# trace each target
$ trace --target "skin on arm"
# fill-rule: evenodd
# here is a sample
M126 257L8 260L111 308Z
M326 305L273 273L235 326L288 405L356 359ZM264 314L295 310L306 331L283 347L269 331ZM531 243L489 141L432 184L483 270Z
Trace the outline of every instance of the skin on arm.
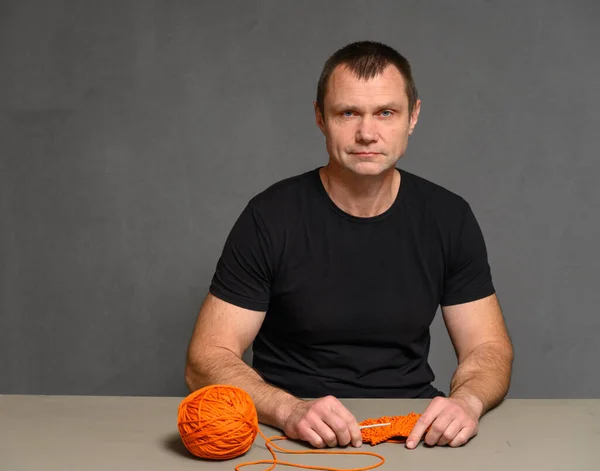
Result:
M265 313L241 308L226 302L209 293L201 307L188 349L185 376L189 390L193 391L212 384L226 384L242 388L249 394L255 404L260 422L281 429L289 438L304 440L316 447L347 445L360 446L362 437L355 418L335 397L329 396L311 401L305 401L266 383L257 372L242 360L242 355L254 340L265 318Z
M478 432L479 419L487 412L501 403L509 389L513 358L513 349L496 294L483 299L458 305L442 307L444 321L457 356L458 365L451 381L449 398L435 398L423 413L407 440L407 448L414 448L426 432L425 441L428 445L439 445L460 446L464 444Z

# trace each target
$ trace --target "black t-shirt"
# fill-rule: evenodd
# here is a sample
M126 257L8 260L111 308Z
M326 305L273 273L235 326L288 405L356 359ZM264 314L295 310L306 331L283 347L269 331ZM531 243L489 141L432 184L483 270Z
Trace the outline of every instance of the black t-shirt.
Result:
M318 168L279 182L252 198L234 225L227 239L210 287L210 292L222 300L247 309L266 312L266 317L253 344L253 366L266 382L300 397L320 397L331 394L337 397L431 397L443 394L431 385L434 375L429 365L430 327L439 306L468 302L494 294L484 238L469 204L462 197L400 168L401 184L395 201L387 211L375 217L363 218L352 216L335 205L323 187Z

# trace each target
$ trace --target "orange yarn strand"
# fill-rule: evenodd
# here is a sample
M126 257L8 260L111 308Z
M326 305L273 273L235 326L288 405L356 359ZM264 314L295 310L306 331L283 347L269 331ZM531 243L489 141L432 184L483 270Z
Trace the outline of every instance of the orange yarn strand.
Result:
M327 471L365 471L376 468L385 463L384 457L377 453L365 451L307 450L289 450L275 444L274 441L289 439L284 436L266 437L259 428L256 408L247 392L238 387L226 385L211 385L193 392L181 402L178 412L178 427L183 443L192 454L202 458L216 460L226 460L239 457L249 451L259 433L263 439L273 458L242 463L236 466L234 470L239 471L242 467L259 464L268 464L272 465L265 471L270 471L278 465L282 465L305 469L311 469ZM361 429L363 442L373 445L383 442L403 442L410 433L420 415L412 413L407 416L389 416L362 421L359 425L367 425L390 422L390 426ZM339 468L320 466L303 465L279 460L274 449L284 453L298 455L309 454L361 455L372 456L379 459L379 463L359 468Z
M270 471L278 465L282 465L306 469L310 469L328 471L365 471L376 468L385 463L385 458L378 453L363 451L346 451L324 450L298 450L298 451L286 449L275 444L273 442L277 440L287 440L288 438L284 436L280 436L266 437L259 428L258 431L265 441L267 447L274 459L270 460L260 460L241 463L235 467L235 471L239 471L242 467L259 464L271 464L271 466L264 471ZM375 464L363 467L355 468L337 468L333 467L305 465L279 460L273 449L274 448L286 454L318 454L351 455L359 455L372 456L377 458L381 461Z

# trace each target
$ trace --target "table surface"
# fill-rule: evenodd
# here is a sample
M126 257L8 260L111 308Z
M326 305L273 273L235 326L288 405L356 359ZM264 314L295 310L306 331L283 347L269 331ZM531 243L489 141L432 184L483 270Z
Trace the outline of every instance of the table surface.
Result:
M212 471L233 470L238 463L271 458L263 440L259 435L250 451L241 457L225 461L202 460L191 455L182 444L177 427L177 411L182 398L86 396L38 396L0 395L0 469L10 471L124 470L157 471L199 470ZM600 399L509 399L481 419L478 435L461 448L429 447L421 443L415 450L408 450L403 444L385 443L374 446L364 444L360 450L379 453L387 460L377 470L422 470L436 469L468 471L473 470L599 470L600 466ZM342 401L355 415L358 421L384 416L423 412L429 401L420 399L351 399ZM293 455L278 453L278 459L304 464L344 468L354 468L379 463L378 459L370 456L318 455ZM277 443L289 449L307 449L302 443L286 441ZM261 430L268 436L281 434L278 430L261 425ZM242 468L246 470L264 470L269 466L264 464ZM280 465L276 469L299 469Z

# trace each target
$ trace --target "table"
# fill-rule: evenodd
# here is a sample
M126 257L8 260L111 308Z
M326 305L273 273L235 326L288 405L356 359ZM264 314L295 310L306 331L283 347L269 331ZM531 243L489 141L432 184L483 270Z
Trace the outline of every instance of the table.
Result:
M0 395L0 471L67 471L72 470L101 471L168 471L191 470L214 471L233 470L237 463L270 458L263 439L258 436L251 450L244 456L228 461L207 461L192 456L181 443L177 428L177 410L182 398L138 397ZM600 470L600 399L509 399L481 419L479 434L466 445L460 448L419 446L416 450L407 450L403 444L384 443L373 447L365 443L361 449L382 454L387 461L376 470L422 471L427 470L512 470L574 470ZM423 412L429 400L415 399L342 400L359 421L372 417ZM333 455L288 455L278 452L278 458L306 464L348 468L370 465L379 462L375 457L362 456L356 457ZM277 443L292 449L302 449L304 444L286 441ZM268 436L280 434L277 430L261 425L261 430ZM242 470L265 470L267 465L257 465ZM279 465L274 471L299 469Z

